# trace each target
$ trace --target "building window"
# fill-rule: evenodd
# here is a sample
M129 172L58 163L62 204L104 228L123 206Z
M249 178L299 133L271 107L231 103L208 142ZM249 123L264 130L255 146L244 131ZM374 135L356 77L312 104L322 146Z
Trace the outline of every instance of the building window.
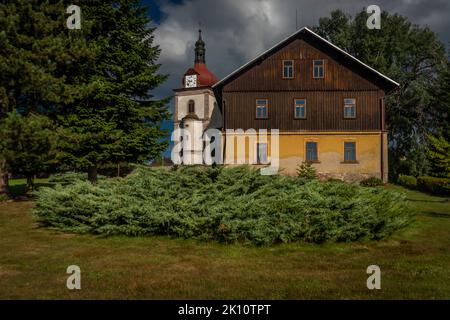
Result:
M314 162L318 161L317 152L317 143L315 142L307 142L306 145L306 161L309 162Z
M344 99L344 118L356 118L356 99Z
M193 100L189 100L188 105L188 112L191 113L195 113L195 102Z
M356 143L354 142L345 142L344 145L344 161L347 162L356 162Z
M256 118L259 119L263 119L267 118L267 112L268 100L266 99L259 99L257 100L256 101Z
M268 163L267 148L267 143L258 143L257 146L257 163L260 164L266 164Z
M306 117L306 100L304 99L295 99L295 118L298 119L305 119Z
M283 78L286 79L293 79L294 77L294 61L292 60L283 60Z
M313 77L316 78L324 78L324 60L314 60L313 63Z

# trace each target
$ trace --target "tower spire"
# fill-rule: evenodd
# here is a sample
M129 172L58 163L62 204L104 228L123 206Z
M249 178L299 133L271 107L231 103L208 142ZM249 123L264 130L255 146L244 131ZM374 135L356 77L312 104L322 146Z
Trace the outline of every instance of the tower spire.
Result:
M205 63L205 51L206 53L205 43L202 38L201 22L200 24L199 22L199 37L196 43L195 44L195 63Z

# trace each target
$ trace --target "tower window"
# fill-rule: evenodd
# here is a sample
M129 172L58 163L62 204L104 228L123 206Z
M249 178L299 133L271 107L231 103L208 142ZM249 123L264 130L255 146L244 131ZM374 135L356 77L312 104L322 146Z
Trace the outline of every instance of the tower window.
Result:
M267 117L267 110L268 100L266 99L257 99L256 102L256 118L259 119L266 119Z
M324 60L314 60L313 63L313 77L316 78L324 78Z
M292 60L283 60L283 78L286 79L293 79L294 77L294 61Z
M191 113L195 113L195 102L192 100L191 99L188 103L188 112Z

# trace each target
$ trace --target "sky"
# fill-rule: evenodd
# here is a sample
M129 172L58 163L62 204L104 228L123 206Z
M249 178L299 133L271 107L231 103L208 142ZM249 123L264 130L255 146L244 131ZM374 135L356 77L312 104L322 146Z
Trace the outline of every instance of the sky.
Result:
M311 0L142 0L149 8L149 15L155 28L155 42L162 50L158 63L162 65L160 69L161 73L170 75L168 80L152 93L158 98L173 96L173 89L181 87L182 76L194 63L194 44L198 37L199 22L201 22L203 39L206 43L206 63L209 69L221 79L239 67L296 31L296 9L298 13L298 27L317 25L320 17L329 16L331 11L339 9L353 16L364 8L374 4L379 6L381 10L404 15L415 24L427 25L438 34L440 38L447 46L450 42L450 0ZM166 123L163 127L170 128L170 123ZM169 108L173 109L173 99Z

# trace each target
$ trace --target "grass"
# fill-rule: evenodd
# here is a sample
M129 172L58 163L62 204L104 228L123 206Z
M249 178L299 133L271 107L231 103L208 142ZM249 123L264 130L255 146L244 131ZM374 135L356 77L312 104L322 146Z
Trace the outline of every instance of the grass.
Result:
M406 229L381 242L364 242L348 244L328 244L320 245L297 243L258 248L239 245L225 245L162 237L142 238L115 237L103 238L87 235L75 235L55 232L39 227L31 213L34 203L30 201L23 201L0 203L0 299L450 299L450 203L447 199L428 195L394 186L388 187L406 192L417 213L415 222ZM382 273L382 290L369 291L366 286L366 267L373 264L379 265ZM73 264L80 266L82 274L81 291L71 291L66 288L66 267Z
M9 181L9 190L12 197L16 197L23 196L26 192L26 179L14 179ZM42 186L52 186L53 184L48 182L48 179L34 179L35 187L38 188Z

